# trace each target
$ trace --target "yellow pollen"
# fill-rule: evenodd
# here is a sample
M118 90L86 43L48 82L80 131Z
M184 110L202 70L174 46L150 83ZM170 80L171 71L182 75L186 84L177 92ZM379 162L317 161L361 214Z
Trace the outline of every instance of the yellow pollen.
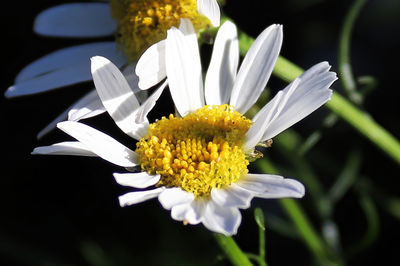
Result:
M157 186L179 187L186 191L193 193L196 197L209 197L212 188L222 188L229 185L248 173L247 167L249 163L243 150L245 135L252 122L227 104L217 106L205 106L182 118L171 115L155 122L150 125L147 135L138 142L136 152L138 153L142 170L152 174L162 175Z
M166 38L166 33L172 26L179 27L181 18L186 18L191 20L196 32L211 26L210 21L204 16L199 14L197 10L197 0L111 0L110 4L112 17L117 21L117 40L130 61L136 60L148 47L157 42Z

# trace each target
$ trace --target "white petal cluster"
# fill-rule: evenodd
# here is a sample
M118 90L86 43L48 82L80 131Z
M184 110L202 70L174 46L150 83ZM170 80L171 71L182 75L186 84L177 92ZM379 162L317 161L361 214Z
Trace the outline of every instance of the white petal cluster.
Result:
M156 103L167 83L178 113L183 116L207 104L229 104L235 106L241 113L245 113L257 100L266 85L279 54L282 41L282 25L273 25L264 30L255 41L238 70L239 56L236 27L230 22L225 22L219 30L203 87L202 71L197 41L191 22L183 19L180 28L171 28L168 32L167 39L152 46L138 62L136 69L143 85L155 85L166 73L167 79L144 103L140 104L124 76L114 64L104 57L96 56L91 59L91 70L98 95L104 107L121 130L133 138L138 140L145 135L149 124L147 115ZM121 185L148 190L130 192L119 197L120 205L125 206L136 204L156 197L165 209L170 210L172 219L191 224L201 223L210 230L228 235L236 234L241 221L240 209L248 208L253 197L265 198L300 197L304 196L304 186L296 180L265 174L248 174L224 189L212 189L210 198L195 198L193 194L176 187L153 187L160 180L160 176L140 173L114 173L115 180ZM330 64L323 62L312 67L282 90L253 118L253 123L246 136L245 150L251 150L260 142L270 139L311 113L329 100L332 92L329 88L336 79L336 73L329 72ZM91 156L98 156L110 162L123 167L132 167L139 164L138 155L133 151L102 132L76 121L58 122L59 128L75 138L78 142L65 142L49 146L36 148L32 154L63 154Z

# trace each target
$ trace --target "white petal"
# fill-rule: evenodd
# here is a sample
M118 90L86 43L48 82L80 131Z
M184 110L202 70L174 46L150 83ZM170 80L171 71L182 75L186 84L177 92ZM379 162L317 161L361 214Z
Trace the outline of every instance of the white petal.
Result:
M118 64L118 66L122 65L126 60L122 53L117 53L116 42L96 42L92 43L74 46L69 47L57 50L46 55L36 60L25 67L16 77L16 83L17 83L48 73L60 69L78 65L86 64L88 70L90 70L90 57L97 55L100 55L109 58Z
M52 90L79 83L91 80L91 75L89 70L86 65L81 65L77 66L71 67L56 70L47 74L30 79L16 84L8 88L4 95L8 98L41 93Z
M133 133L135 126L136 112L139 107L139 103L128 83L123 75L117 67L107 59L99 56L91 57L92 64L91 68L94 82L99 96L105 108L121 130L132 137L136 137Z
M136 74L140 77L139 86L143 91L157 84L166 77L165 48L166 42L167 41L163 40L156 43L151 46L143 53L138 62L136 68ZM183 33L190 43L194 43L197 50L197 36L192 24L189 19L181 19L179 30Z
M146 188L150 186L155 185L160 179L160 175L150 175L145 172L140 172L138 173L124 173L122 174L118 173L114 173L113 175L117 183L124 186L128 186L138 188Z
M67 119L71 121L79 121L79 120L95 116L105 112L105 109L102 104L97 94L96 90L93 90L87 94L72 105L59 115L49 124L37 134L38 140L55 128L58 123Z
M142 123L133 123L131 126L130 136L137 140L139 140L144 137L147 133L149 125L149 123L150 122L146 121Z
M183 204L187 204L193 201L194 199L194 195L181 189L181 188L176 187L174 188L168 188L163 191L159 196L158 199L163 207L168 210L169 210L175 206Z
M198 39L197 34L192 23L190 19L182 18L181 18L179 27L179 31L183 34L185 41L185 43L188 48L190 52L192 57L197 60L195 61L201 71L200 55L198 45Z
M243 61L238 73L231 95L230 104L236 107L236 110L244 114L257 100L261 93L264 89L269 79L279 54L282 42L282 38L283 34L281 25L272 25L266 29L259 35L250 48Z
M100 42L71 47L55 51L33 62L24 68L16 77L16 84L8 88L4 95L7 97L13 97L38 93L60 88L70 85L91 80L92 78L90 71L90 62L89 58L94 55L102 55L112 59L120 67L126 60L122 55L117 53L115 42Z
M138 108L135 122L138 123L145 123L148 121L147 116L148 114L152 109L155 105L157 100L158 100L167 84L167 81L166 81L149 97L148 97L146 101Z
M328 71L330 67L328 63L324 62L314 66L305 72L298 78L299 84L288 100L279 116L269 124L261 140L262 141L270 139L307 116L320 107L330 99L332 92L329 88L337 78L335 73ZM282 91L286 92L289 91L292 84L290 84Z
M255 193L257 197L268 198L275 198L292 197L299 198L304 196L305 191L304 187L301 183L297 181L292 179L284 178L282 176L263 174L247 174L246 176L236 183L239 186L251 192L251 193Z
M36 137L37 139L41 139L43 136L47 134L56 127L57 123L58 123L67 119L69 109L68 111L68 109L64 111L59 115L51 122L41 130L40 131L37 135Z
M119 197L119 202L121 207L132 205L146 201L157 197L164 189L164 187L160 187L152 190L143 191L135 192L131 192L123 195Z
M136 67L136 74L139 78L139 85L138 83L140 89L145 90L155 85L159 82L166 77L165 56L165 39L159 42L154 44L147 49L142 55L138 61Z
M199 13L204 15L205 16L210 20L214 27L218 27L220 24L220 9L218 4L216 0L197 0L198 11Z
M252 149L263 139L264 134L268 128L279 116L284 109L289 99L299 84L299 80L295 80L287 90L283 91L279 91L275 97L266 105L261 109L253 119L253 123L250 128L246 135L246 142L244 148L245 152Z
M217 34L210 63L205 80L205 97L207 105L219 105L228 103L236 75L239 58L239 50L236 27L231 21L226 21L220 28Z
M201 68L200 59L197 55L199 50L193 50L194 44L189 42L187 38L176 28L172 27L167 33L166 48L166 67L168 80L171 94L177 109L181 116L184 116L188 113L202 107L204 105Z
M72 3L68 4L64 4L49 8L41 12L36 18L34 24L34 31L39 34L44 35L58 37L99 37L112 35L115 29L116 25L115 21L112 19L109 4L103 3Z
M121 71L128 83L130 87L135 94L141 91L138 86L139 81L139 77L136 75L135 70L137 63L135 61L127 65L124 65L121 69Z
M138 165L138 155L133 151L126 147L109 136L95 129L81 123L72 121L66 121L57 124L56 126L85 145L84 146L100 157L110 162L120 166L127 167L132 167Z
M237 230L241 222L241 215L240 211L236 208L230 208L222 207L218 205L212 201L209 201L205 210L204 215L202 221L205 227L212 231L226 235L233 235L237 233Z
M179 221L183 221L193 225L200 223L202 220L203 216L207 203L206 201L196 199L191 202L186 204L182 204L173 206L171 210L171 217L175 220Z
M249 208L250 206L251 199L253 198L253 194L246 190L240 187L235 184L231 184L230 186L225 189L217 189L215 188L211 190L211 197L214 202L223 207L229 208L233 207L240 208Z
M194 62L193 66L195 69L200 68L197 71L201 73L200 75L199 82L200 82L199 87L199 94L200 100L204 106L204 95L202 75L201 61L200 59L201 57L199 51L198 40L198 36L190 19L182 18L181 17L180 23L179 30L184 36L184 41L187 46L188 49Z
M77 121L95 116L105 112L105 109L98 95L96 90L92 90L69 108L68 115L68 120L73 121Z
M76 141L74 142L63 142L54 144L49 146L45 146L37 147L33 150L31 154L36 155L64 155L85 156L98 156L95 154L82 143Z
M194 49L198 47L197 40L197 34L192 23L190 19L185 18L181 18L180 21L179 30L184 36L189 38L187 42L192 42L189 44L193 45L193 50L197 50L199 49ZM190 41L189 40L190 38L192 40ZM196 39L196 42L193 40Z
M122 67L122 73L126 79L130 87L135 94L136 98L138 99L139 103L143 102L148 98L149 92L145 90L141 90L139 87L139 77L136 75L135 70L137 62L133 62L133 63L126 65Z

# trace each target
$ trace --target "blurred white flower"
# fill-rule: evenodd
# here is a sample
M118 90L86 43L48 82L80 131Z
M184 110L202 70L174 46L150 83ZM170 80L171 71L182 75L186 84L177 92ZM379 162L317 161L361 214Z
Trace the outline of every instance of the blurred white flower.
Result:
M137 85L138 81L134 71L136 59L148 46L165 38L167 29L174 25L178 27L181 17L190 18L197 26L197 31L204 27L208 27L210 22L215 26L219 26L220 14L219 6L215 0L186 0L182 1L150 0L145 1L121 0L111 0L110 3L102 1L83 3L68 3L55 6L41 12L36 18L34 24L34 32L40 35L52 37L75 38L95 38L117 35L117 42L113 41L94 42L60 49L44 56L33 62L20 71L15 80L15 84L9 87L4 95L9 98L40 93L91 80L90 65L90 58L97 55L106 57L113 61L116 66L122 69L128 81L134 90L138 91ZM38 134L39 138L54 128L57 123L66 119L76 121L103 113L105 110L95 92L91 91L71 106ZM121 53L117 46L121 47L125 54Z

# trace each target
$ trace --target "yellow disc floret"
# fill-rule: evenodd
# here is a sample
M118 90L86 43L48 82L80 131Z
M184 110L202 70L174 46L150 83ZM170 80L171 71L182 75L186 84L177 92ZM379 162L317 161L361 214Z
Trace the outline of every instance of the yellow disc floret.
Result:
M199 14L197 10L197 0L111 0L111 12L113 17L117 22L117 40L122 47L125 53L131 61L136 59L151 45L166 38L167 30L174 26L179 28L180 18L186 18L191 20L196 32L202 29L208 28L211 24L209 20L204 16Z
M158 186L179 187L186 191L193 193L197 197L205 197L209 196L212 188L222 188L229 185L248 173L247 167L249 163L243 150L245 135L251 125L251 121L228 105L221 105L217 106L206 106L191 113L183 118L176 117L171 114L168 118L164 117L150 125L147 135L138 142L136 151L139 155L140 164L143 170L151 174L157 174L161 175Z

